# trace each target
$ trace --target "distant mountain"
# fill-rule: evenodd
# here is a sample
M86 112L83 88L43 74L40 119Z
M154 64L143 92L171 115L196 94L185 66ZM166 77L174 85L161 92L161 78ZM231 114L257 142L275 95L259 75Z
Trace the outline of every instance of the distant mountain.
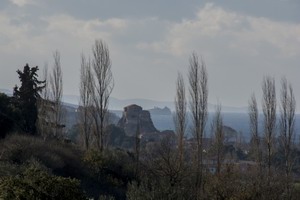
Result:
M144 99L129 99L121 100L113 97L111 98L110 99L109 108L112 110L123 110L123 108L129 105L134 104L138 105L142 107L146 110L151 110L155 108L163 108L167 107L168 108L172 111L176 111L175 110L174 102L170 101L159 101ZM238 107L226 106L222 106L222 112L239 113L244 113L248 112L248 108L246 107ZM208 104L208 111L210 112L214 112L215 110L215 105L213 104Z
M160 107L165 108L163 107L168 107L172 110L174 110L174 104L173 102L163 101L159 101L144 99L124 99L124 100L111 97L109 103L109 109L117 111L117 110L122 111L123 111L124 107L129 106L127 105L135 104L140 106L144 109L147 110L152 109L155 107ZM66 104L68 103L74 105L78 105L79 103L79 96L77 95L65 95L63 96L63 100Z
M76 109L79 107L77 106L79 105L70 103L64 102L61 104L66 107L70 107L72 109Z
M148 110L152 109L156 107L161 108L167 107L172 111L176 110L175 109L174 102L170 101L160 101L145 99L136 98L134 99L120 99L112 97L110 99L109 105L109 109L117 111L117 110L122 111L124 107L129 106L127 105L135 104L141 106L143 109ZM68 105L74 107L76 107L79 103L79 96L77 95L64 95L63 98L63 102ZM246 107L238 107L226 106L222 106L222 112L226 112L243 113L248 112L248 108ZM0 89L0 92L4 93L10 96L13 94L12 90L2 89ZM216 106L212 104L208 104L208 111L210 112L214 112Z
M110 98L109 106L111 110L123 110L123 108L129 105L134 104L141 106L144 110L147 110L152 109L155 107L162 107L160 108L168 107L172 110L174 110L174 104L173 102L163 101L159 101L144 99L127 99L123 100L112 97L113 98Z
M63 95L63 99L62 97L63 102L68 103L73 105L77 105L78 107L79 103L79 96L77 95Z
M13 95L13 91L12 90L4 89L0 89L0 93L3 93L9 96L12 96Z
M222 106L222 112L225 113L223 112L230 113L248 113L248 107L240 107L226 106ZM209 108L207 109L211 112L214 112L215 110L215 105L209 104Z
M151 115L170 115L172 114L171 110L167 107L162 108L156 107L155 107L152 109L147 110L149 111Z
M129 105L134 104L141 106L143 109L147 110L152 109L155 107L163 107L161 108L167 107L171 109L172 110L174 110L174 103L170 101L171 102L165 101L159 101L144 99L137 99L139 98L133 99L124 99L124 100L111 97L109 103L109 109L112 110L123 110L123 108ZM63 101L74 105L78 105L79 103L79 96L75 95L64 95L63 97Z

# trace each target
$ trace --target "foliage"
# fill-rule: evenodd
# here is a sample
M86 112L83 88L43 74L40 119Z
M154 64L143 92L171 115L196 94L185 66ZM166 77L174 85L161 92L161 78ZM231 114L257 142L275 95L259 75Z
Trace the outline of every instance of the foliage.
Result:
M134 179L134 170L132 157L127 153L121 150L111 150L107 149L102 152L97 151L93 150L86 152L84 159L85 164L89 167L90 176L95 178L97 182L101 183L99 190L101 194L112 195L121 199L125 198L126 189L127 187L127 183Z
M155 182L150 181L144 180L139 184L136 182L129 184L127 194L127 199L130 200L134 200L143 199L147 200L154 199L175 199L173 193L170 193L169 187L167 185L163 185L166 187L159 187L162 185L156 185Z
M16 127L18 124L19 119L20 117L20 113L18 109L14 106L13 102L13 98L9 97L3 93L0 93L0 130L1 130L0 134L0 138L4 138L8 133L13 131Z
M143 149L141 155L141 159L139 180L130 183L128 187L127 194L127 199L194 199L195 197L192 190L194 189L194 180L195 174L191 173L191 169L186 162L179 162L180 158L180 152L176 149L174 145L176 141L171 137L165 137L161 142L152 146L148 145L146 149ZM186 158L186 155L183 156Z
M100 195L99 198L99 200L114 200L116 199L112 196L107 195L109 196L106 195Z
M21 113L21 125L22 129L24 132L32 134L32 135L36 134L37 109L37 99L40 98L39 92L45 87L45 81L40 81L37 79L38 75L37 76L38 66L30 68L28 64L26 64L23 69L23 71L18 70L17 72L19 76L20 82L21 80L21 87L15 86L14 91L14 95L16 106L20 109Z
M113 124L111 124L106 127L105 131L107 134L108 135L107 140L108 146L113 147L128 149L133 148L135 143L136 138L134 137L127 136L123 128L121 128Z
M225 165L223 173L214 175L210 175L207 180L207 183L205 189L206 198L209 199L249 199L249 195L245 189L244 185L241 182L240 178L239 173L233 171L234 169L232 165Z
M106 150L102 153L94 150L89 150L85 155L84 160L87 165L92 169L98 179L105 180L117 186L126 186L127 182L133 179L134 177L133 165L133 161L131 157L125 152L120 150Z
M190 190L189 185L183 186L184 185L178 186L180 185L172 186L168 181L164 180L156 180L150 179L146 177L143 177L143 180L139 183L134 181L128 185L128 189L126 195L128 200L135 200L144 199L146 200L157 199L161 200L166 199L172 199L176 200L189 199L194 199L194 197Z
M134 178L133 158L126 152L119 150L106 150L102 153L92 150L85 153L74 145L70 144L66 144L56 140L49 140L45 141L41 138L30 136L13 134L0 141L0 150L1 154L0 159L0 178L9 176L14 177L21 173L23 169L22 166L33 159L38 161L55 175L63 177L70 177L78 179L81 181L81 186L86 192L88 196L98 199L100 194L103 195L109 195L119 199L125 198L127 183Z
M66 178L52 175L38 166L31 164L19 175L3 177L0 181L0 199L41 199L45 200L50 199L68 199L81 200L86 198L80 187L80 183L78 180L70 178Z
M40 138L25 136L27 135L19 135L15 134L9 136L2 141L1 142L0 149L2 153L1 160L17 164L24 164L29 160L33 158L38 160L42 163L47 167L52 169L56 173L62 175L69 176L76 173L82 166L81 163L81 154L80 150L70 145L59 142L54 140L52 141L45 141Z

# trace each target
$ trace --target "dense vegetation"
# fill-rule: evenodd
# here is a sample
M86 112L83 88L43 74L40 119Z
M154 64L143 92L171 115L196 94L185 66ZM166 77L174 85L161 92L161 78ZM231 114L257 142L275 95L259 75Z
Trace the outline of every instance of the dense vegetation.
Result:
M1 155L0 168L0 194L2 199L31 199L35 197L39 199L85 199L90 196L97 199L100 195L104 198L131 199L195 199L196 194L194 182L194 168L189 162L189 151L186 152L186 161L183 167L178 165L178 153L172 144L172 139L167 138L158 145L153 146L149 145L141 150L138 172L134 154L120 149L110 149L102 153L92 150L86 152L76 145L63 143L59 141L45 141L41 138L30 136L13 134L1 141L0 148ZM274 173L269 184L266 171L259 172L259 168L255 165L242 170L233 162L223 164L223 170L219 175L206 171L204 178L204 192L202 199L285 199L285 188L283 187L285 180L284 174L280 173L280 166L274 167ZM300 192L299 184L294 181L292 199L298 199ZM298 171L299 161L293 171ZM226 154L230 154L229 149ZM300 155L298 151L294 153ZM274 160L274 164L279 161Z
M111 195L120 198L124 198L126 190L127 183L133 179L133 172L131 167L132 159L126 152L118 150L112 151L108 151L102 154L96 151L91 151L85 152L76 145L63 143L57 140L49 141L45 141L41 138L27 135L22 135L12 134L1 141L0 148L1 155L0 168L0 177L1 182L0 187L1 194L3 199L24 199L31 199L30 196L35 196L39 199L84 199L87 197L93 197L97 199L100 194L105 195Z

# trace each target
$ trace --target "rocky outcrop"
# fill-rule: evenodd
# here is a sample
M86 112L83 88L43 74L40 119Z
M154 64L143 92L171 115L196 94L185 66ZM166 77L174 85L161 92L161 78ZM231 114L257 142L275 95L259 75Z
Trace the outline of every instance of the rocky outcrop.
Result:
M231 127L227 126L223 126L223 130L225 138L224 137L225 143L235 143L237 140L238 135L239 135L237 131Z
M118 126L124 129L127 136L135 136L137 129L139 123L139 125L141 134L159 132L154 126L149 111L144 110L139 106L134 104L126 107L124 109L122 118L118 121Z
M152 115L172 115L172 114L171 110L167 107L162 108L156 107L152 108L154 109L149 109L149 111L151 114Z

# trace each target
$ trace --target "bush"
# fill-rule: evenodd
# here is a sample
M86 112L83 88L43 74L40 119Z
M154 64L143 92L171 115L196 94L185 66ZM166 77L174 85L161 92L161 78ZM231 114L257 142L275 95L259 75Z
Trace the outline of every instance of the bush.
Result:
M103 195L102 194L99 198L99 200L115 200L115 198L111 196Z
M84 194L80 187L80 182L75 179L67 178L56 176L50 174L40 166L31 163L31 164L27 166L23 172L19 175L2 177L0 181L0 199L41 199L45 200L50 199L71 199L78 200L87 199Z
M85 154L84 160L87 166L90 166L90 168L95 174L97 178L102 180L106 178L106 182L107 181L116 186L126 186L128 182L134 178L134 163L132 159L126 152L119 150L106 150L102 153L94 150L91 150Z
M0 94L0 139L5 138L6 135L13 131L17 129L20 122L20 110L15 107L13 103L13 98L6 95L7 94L1 93Z
M77 176L78 172L82 167L82 153L79 149L75 147L70 144L64 144L58 141L45 141L41 138L34 137L30 136L13 134L1 141L0 147L0 151L2 152L1 160L11 163L20 165L27 162L32 159L36 159L48 168L52 169L54 174L55 172L57 175L68 176Z
M174 200L191 199L196 199L192 197L192 193L186 193L187 188L182 188L187 186L174 186L170 185L168 181L160 180L158 181L144 177L142 181L139 184L135 181L129 184L126 196L128 200L137 200L141 199L145 200L160 199L170 199Z
M134 172L133 161L131 157L125 152L120 150L106 150L101 153L95 150L91 150L86 153L84 159L86 166L89 166L90 176L95 178L97 182L101 183L100 194L107 195L112 195L118 199L124 199L125 197L128 182L134 179Z

